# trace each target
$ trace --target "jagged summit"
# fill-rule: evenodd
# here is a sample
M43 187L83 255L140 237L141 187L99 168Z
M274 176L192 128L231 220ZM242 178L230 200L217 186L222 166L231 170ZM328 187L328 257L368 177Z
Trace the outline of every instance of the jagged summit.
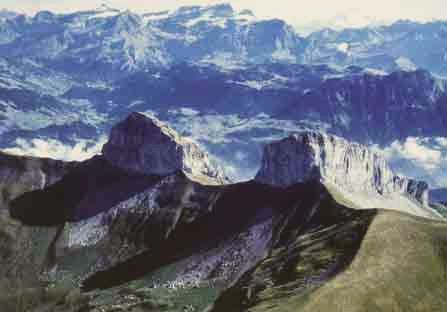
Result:
M261 168L255 178L258 182L279 187L287 187L299 183L315 180L319 180L325 184L335 188L351 201L361 208L384 208L402 210L423 216L437 216L434 212L427 208L428 204L428 183L417 181L396 175L390 168L385 159L365 146L355 143L351 143L341 138L316 131L304 131L292 135L280 141L274 142L265 147Z
M95 9L95 11L100 12L120 12L120 10L112 7L110 6L106 3L102 3L100 6Z
M234 13L234 10L231 4L227 3L223 3L221 4L217 4L205 6L183 6L178 8L175 12L175 14L181 14L202 13L212 13L212 14L225 16L230 15Z
M246 10L242 10L239 14L240 15L254 16L252 17L256 16L255 15L253 11L248 9L244 9Z
M183 138L175 131L154 117L149 117L140 113L132 113L123 121L119 123L112 129L109 141L103 148L103 155L109 162L123 169L147 174L160 175L169 175L178 171L183 171L189 178L208 184L224 184L227 180L221 169L214 166L211 162L207 154L200 149L197 144L187 139Z
M56 16L53 12L47 11L46 10L44 11L37 12L33 18L33 20L37 23L51 23L55 21L56 17Z
M0 9L0 21L5 21L9 19L12 19L18 16L18 13L4 9Z

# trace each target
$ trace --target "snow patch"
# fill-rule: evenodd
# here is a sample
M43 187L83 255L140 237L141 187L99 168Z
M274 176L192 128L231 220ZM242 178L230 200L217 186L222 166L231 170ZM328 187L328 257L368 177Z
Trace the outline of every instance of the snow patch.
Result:
M245 68L243 64L244 64L243 60L239 57L234 56L232 53L228 53L220 52L222 53L217 53L210 55L207 56L199 62L206 65L211 64L217 66L222 69L224 70L231 71L235 70L244 69Z
M292 62L296 62L297 60L296 56L293 55L289 48L285 47L278 37L275 42L276 48L276 49L272 54L272 58L278 61Z
M186 116L197 116L201 113L198 111L190 108L182 107L177 109L172 109L168 111L168 113L173 114L181 115Z
M250 80L238 81L228 80L227 83L232 83L244 86L260 91L260 90L269 88L270 89L278 89L287 87L286 83L290 82L290 79L283 76L277 74L273 74L271 79L259 80Z
M404 57L399 57L395 62L398 67L403 70L408 71L413 71L417 70L417 66L409 59Z
M208 12L194 19L189 20L183 24L186 27L190 28L195 26L200 23L208 23L211 25L222 28L225 28L227 24L228 20L228 18L223 18L214 16L212 12Z
M389 73L385 71L377 69L371 68L366 68L362 71L365 73L370 75L379 76L385 76L389 75Z
M166 19L170 17L171 13L170 11L162 11L164 12L151 13L143 14L142 17L144 22L146 23L148 22L161 20Z
M348 55L350 54L350 47L349 43L345 42L338 44L336 49L340 52Z

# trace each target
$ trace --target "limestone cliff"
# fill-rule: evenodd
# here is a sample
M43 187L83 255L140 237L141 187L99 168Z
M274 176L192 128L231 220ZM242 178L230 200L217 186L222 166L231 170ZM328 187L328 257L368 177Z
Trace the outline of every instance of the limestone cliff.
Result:
M194 180L207 184L224 184L227 180L221 169L214 166L206 153L200 149L198 145L191 141L182 137L174 130L152 117L151 118L139 113L132 113L129 117L120 123L113 127L108 143L103 147L103 155L110 163L124 169L151 175L157 175L164 176L169 175L177 171L182 171L189 177Z
M324 183L336 188L359 206L366 208L385 208L392 209L397 206L405 205L409 207L417 204L426 208L428 201L428 187L427 183L413 180L396 175L389 166L385 159L365 146L347 141L341 138L323 133L311 131L305 131L292 135L280 141L274 142L265 147L261 169L255 178L258 182L284 188L294 184L314 180L320 180ZM373 199L388 199L393 199L392 206L388 200L385 206ZM396 196L402 197L401 203L395 202ZM368 194L368 198L362 197ZM413 203L407 201L409 198Z

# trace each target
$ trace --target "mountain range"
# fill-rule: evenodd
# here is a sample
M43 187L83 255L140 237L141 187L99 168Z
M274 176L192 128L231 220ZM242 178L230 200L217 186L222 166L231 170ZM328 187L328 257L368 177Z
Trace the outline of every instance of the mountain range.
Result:
M2 35L0 50L1 56L38 58L47 65L73 74L105 76L122 71L135 71L185 62L213 63L224 67L241 65L246 63L257 64L269 61L306 64L331 64L340 66L355 65L388 71L404 69L424 68L440 75L446 74L446 52L444 44L447 35L445 21L422 24L409 21L399 21L389 26L380 26L336 31L327 29L302 37L295 32L292 26L279 19L260 20L249 10L238 12L228 4L204 7L192 6L164 12L137 14L130 11L122 11L105 6L94 10L60 15L43 10L32 17L18 14L3 14L0 31Z
M0 311L106 311L232 312L255 311L446 311L447 235L447 135L447 21L423 23L402 20L387 26L321 30L303 36L281 19L258 19L251 10L238 11L228 4L208 6L190 6L162 12L139 14L102 5L97 9L66 14L42 11L33 16L0 10L0 240Z
M445 218L438 206L428 203L428 184L396 175L390 169L385 160L364 146L318 132L303 131L266 146L260 170L254 180L234 184L222 179L217 167L209 167L207 155L166 125L152 117L137 113L133 113L113 127L102 155L83 162L70 163L0 154L0 161L1 197L0 231L3 242L0 254L2 285L8 286L0 298L4 311L186 311L287 311L295 309L325 311L329 306L336 311L357 311L365 307L378 311L441 311L445 306L446 281L443 272L445 264ZM166 160L176 158L180 150L180 162ZM382 205L382 209L372 209L371 205ZM393 300L382 300L391 294ZM407 296L412 291L419 296Z
M0 132L2 136L0 148L16 153L73 160L86 159L99 152L112 125L133 111L151 113L170 124L181 133L201 143L216 158L224 163L229 175L238 180L253 178L262 154L262 144L282 137L292 130L319 129L388 151L391 163L404 174L426 179L434 186L444 186L446 178L440 170L428 170L424 159L407 159L393 148L393 144L406 144L406 140L416 140L428 150L446 149L435 140L442 139L447 121L445 110L445 82L442 76L445 71L444 45L446 24L441 22L423 24L407 21L398 22L392 25L334 31L327 29L302 37L285 21L257 19L250 10L237 12L228 4L203 7L193 6L165 12L138 14L102 6L95 10L64 14L41 11L32 17L5 11L0 21ZM441 160L429 164L439 169L445 167L444 154Z

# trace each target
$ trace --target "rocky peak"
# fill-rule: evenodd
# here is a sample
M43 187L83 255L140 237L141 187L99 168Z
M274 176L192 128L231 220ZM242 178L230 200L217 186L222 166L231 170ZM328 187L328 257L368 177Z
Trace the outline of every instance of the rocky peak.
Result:
M264 152L262 166L256 177L256 181L279 187L287 187L295 184L312 180L320 180L324 183L328 183L348 192L373 193L385 196L392 194L403 194L413 198L423 205L427 205L428 185L424 182L419 182L395 175L388 165L384 158L362 145L355 143L351 143L341 138L314 131L304 131L266 146Z
M55 14L49 11L39 11L34 17L34 22L39 23L52 23L56 21L56 17Z
M115 12L119 13L121 11L118 9L114 9L116 8L111 7L105 3L102 3L99 7L94 10L97 12Z
M172 174L178 171L184 172L189 178L205 184L224 184L227 180L221 169L214 166L211 162L207 154L200 149L197 144L187 139L181 137L177 132L155 118L138 113L133 113L113 128L108 142L103 148L103 156L112 164L126 170L152 175L157 175L164 176Z
M180 24L189 28L198 24L199 23L209 23L214 24L218 21L222 22L227 19L234 18L236 13L233 9L231 5L227 4L218 4L220 5L200 6L185 6L178 9L169 13L170 20L178 24Z
M15 12L4 9L1 9L0 12L0 22L6 21L7 20L12 19L18 16L19 14Z
M113 29L115 33L125 32L128 33L133 33L137 30L139 29L142 24L142 20L140 16L131 12L132 11L126 10L128 11L121 12L115 16L114 15L113 22Z
M232 6L228 3L224 3L224 4L213 5L208 7L205 7L204 10L205 12L210 13L217 17L229 17L233 16L235 12L234 11Z
M252 10L246 9L244 10L242 10L239 14L239 15L243 15L250 16L254 17L255 15Z

